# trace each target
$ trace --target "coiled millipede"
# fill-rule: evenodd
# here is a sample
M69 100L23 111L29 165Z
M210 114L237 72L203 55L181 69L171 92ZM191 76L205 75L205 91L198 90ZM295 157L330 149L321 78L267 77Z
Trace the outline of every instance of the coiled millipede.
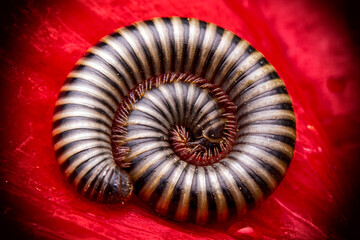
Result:
M62 87L56 105L53 118L53 137L55 153L61 169L70 183L83 195L92 200L107 202L125 202L133 191L161 215L174 220L204 224L224 221L235 215L241 215L253 208L271 194L284 176L293 155L296 136L294 114L291 101L283 82L265 58L244 40L218 26L195 19L173 17L154 19L137 23L117 30L89 49L84 57L79 60Z

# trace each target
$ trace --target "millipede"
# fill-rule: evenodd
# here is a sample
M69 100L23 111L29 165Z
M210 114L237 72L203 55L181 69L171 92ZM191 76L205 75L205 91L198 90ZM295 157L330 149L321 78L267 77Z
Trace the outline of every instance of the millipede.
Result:
M132 25L118 29L92 46L76 64L61 88L54 110L52 134L55 154L61 170L70 184L82 195L91 200L108 203L125 203L133 192L159 215L175 221L196 223L201 225L225 221L231 218L242 215L256 207L274 191L285 175L293 156L296 137L296 123L291 99L282 81L271 64L245 40L214 24L191 18L169 17L137 22Z

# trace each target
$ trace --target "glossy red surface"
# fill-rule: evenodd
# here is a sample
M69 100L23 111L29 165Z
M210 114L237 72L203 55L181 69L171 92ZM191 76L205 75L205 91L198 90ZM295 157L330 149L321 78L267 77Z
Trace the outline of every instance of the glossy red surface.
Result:
M51 239L259 239L340 239L357 235L359 223L357 216L359 208L356 196L359 187L358 172L359 168L360 130L359 98L360 82L359 56L352 37L353 33L346 24L344 13L336 3L325 1L291 1L209 0L205 2L198 0L171 1L160 0L144 1L76 0L72 1L28 1L7 7L2 18L2 43L0 51L1 71L1 159L0 179L2 232L13 237ZM51 118L57 94L67 75L78 58L100 38L118 28L139 20L172 15L197 18L214 23L232 31L246 39L273 64L284 81L293 100L297 121L297 140L294 158L286 176L274 194L259 208L242 218L228 223L202 227L189 224L179 224L159 218L135 197L126 206L98 204L79 197L64 179L55 161L51 140Z

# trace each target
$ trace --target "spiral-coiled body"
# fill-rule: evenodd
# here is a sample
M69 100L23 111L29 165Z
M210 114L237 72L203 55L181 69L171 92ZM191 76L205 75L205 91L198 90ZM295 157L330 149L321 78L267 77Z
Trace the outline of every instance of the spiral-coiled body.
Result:
M232 215L240 215L254 207L271 193L282 179L292 158L295 141L295 119L290 98L281 79L264 57L246 42L230 32L212 24L193 19L173 18L159 18L122 28L105 37L78 61L61 90L54 113L53 136L57 159L66 176L79 192L91 199L108 202L126 200L132 191L132 180L136 192L141 199L149 203L159 214L180 221L189 221L201 224L226 220Z

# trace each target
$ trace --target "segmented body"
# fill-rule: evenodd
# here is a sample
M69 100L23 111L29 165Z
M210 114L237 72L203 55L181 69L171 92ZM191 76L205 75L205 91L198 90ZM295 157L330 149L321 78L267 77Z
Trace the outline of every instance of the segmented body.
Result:
M54 113L53 135L55 152L61 168L70 182L82 194L93 200L109 202L125 201L132 192L132 181L139 197L150 204L159 214L178 221L188 221L200 224L226 220L233 215L240 215L257 205L273 192L285 174L292 157L295 143L295 119L290 98L281 79L264 57L244 40L230 32L212 24L193 19L173 18L158 18L119 29L88 50L87 54L79 60L61 90ZM203 80L193 80L198 77ZM120 121L121 126L115 126Z

